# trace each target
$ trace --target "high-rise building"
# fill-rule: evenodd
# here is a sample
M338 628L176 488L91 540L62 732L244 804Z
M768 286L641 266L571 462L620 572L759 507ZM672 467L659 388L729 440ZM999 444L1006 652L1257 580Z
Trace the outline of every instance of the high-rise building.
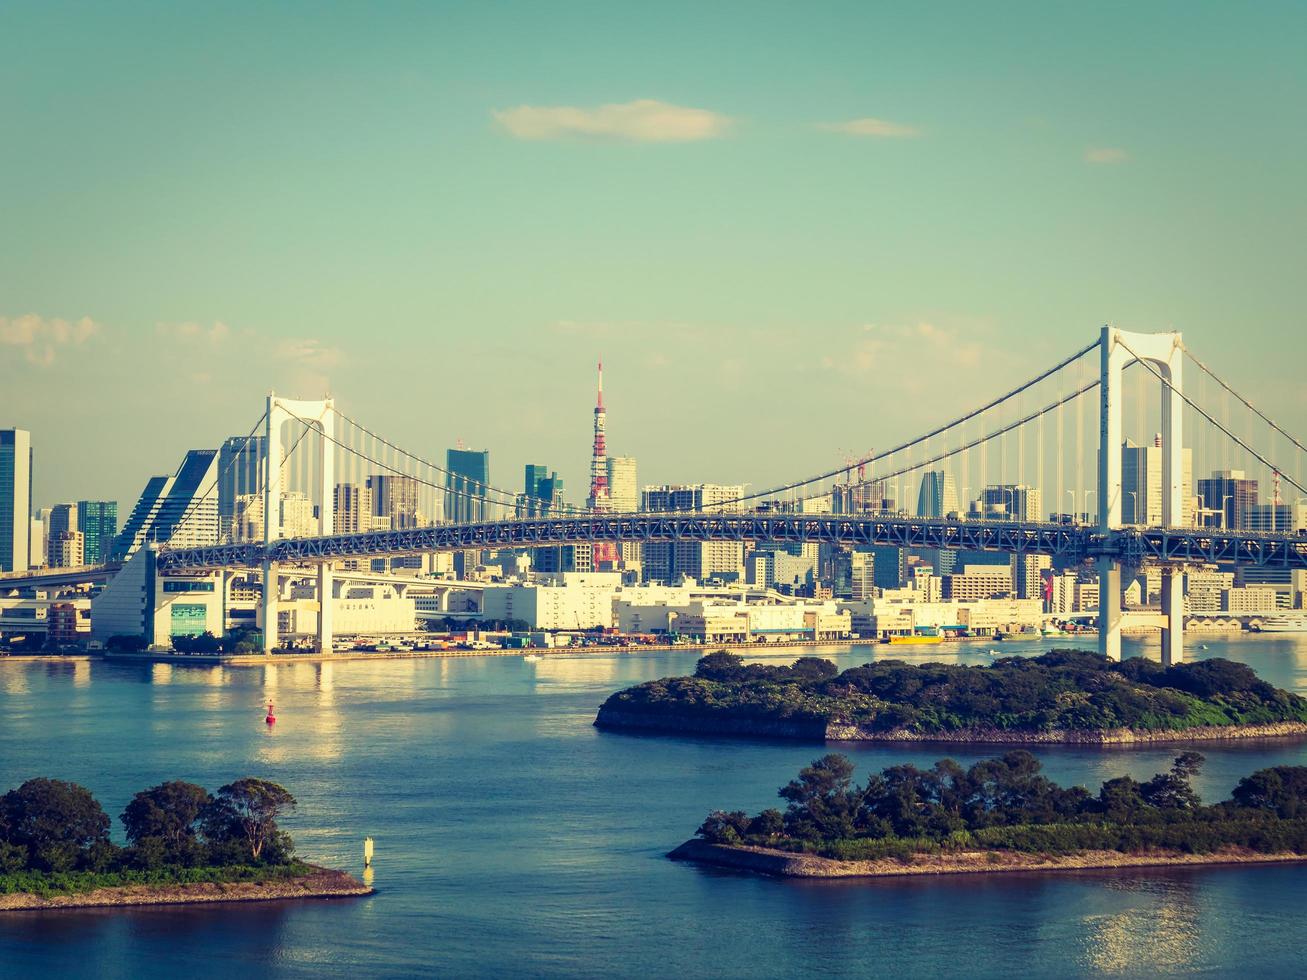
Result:
M84 561L87 565L104 563L118 531L117 508L117 501L96 501L84 500L77 503L77 529L84 535Z
M33 457L30 434L27 430L14 428L0 430L0 571L26 571L30 563L31 500Z
M742 485L695 484L691 485L666 485L645 487L642 493L641 510L654 512L681 511L736 512L740 509L739 499L745 493Z
M1121 521L1126 525L1160 526L1162 522L1162 507L1163 493L1162 476L1163 454L1160 434L1151 446L1139 446L1127 439L1122 445L1122 462ZM1178 522L1179 527L1193 525L1193 493L1192 450L1184 447L1182 454L1181 492L1182 510Z
M640 493L637 480L637 463L635 457L623 456L609 456L607 460L607 466L609 497L612 511L628 513L638 511L640 507Z
M1051 570L1051 558L1046 555L1024 555L1015 557L1016 573L1016 590L1018 599L1037 599L1044 597L1044 573Z
M989 485L982 489L981 500L984 518L1029 522L1042 520L1041 494L1039 490L1023 484Z
M383 474L370 476L366 484L372 494L373 516L389 521L389 529L398 530L418 527L422 522L420 512L420 485L415 477L404 475Z
M195 547L217 544L219 537L217 498L214 490L216 483L218 450L189 450L174 476L157 476L150 479L113 544L109 560L127 560L146 542L170 542L176 546Z
M923 472L918 499L917 516L927 518L944 518L950 513L958 511L958 496L954 478L944 470Z
M338 483L333 490L334 533L341 534L365 533L374 529L372 492L370 488L351 483Z
M45 533L45 520L41 517L33 517L30 523L29 548L29 557L28 568L44 567L46 561L47 553L47 545Z
M450 448L447 452L444 520L463 523L486 520L489 512L486 489L489 485L489 452Z
M1307 529L1307 504L1300 500L1291 505L1286 503L1255 504L1250 508L1248 530L1279 533L1295 533Z
M219 451L217 471L218 475L217 497L220 533L224 538L230 534L238 497L258 493L261 485L262 461L266 451L266 436L237 436L226 439Z
M854 551L851 555L851 572L850 576L851 592L851 598L855 601L861 601L874 598L877 585L875 573L876 557L873 553L862 551Z
M50 509L46 530L47 546L46 565L51 568L70 567L63 563L62 555L67 551L62 540L66 532L78 530L78 508L76 503L60 503Z
M1198 480L1198 494L1203 510L1214 517L1213 523L1219 528L1244 530L1250 529L1251 515L1258 502L1258 480L1247 478L1243 470L1214 471L1211 478Z
M49 567L54 568L74 568L79 567L87 563L84 556L84 534L74 529L61 531L55 536L50 539L49 550Z
M563 504L564 483L556 472L541 464L527 464L525 468L524 481L524 490L519 509L521 516L528 517L543 516L557 511Z
M684 576L700 580L716 578L728 581L742 581L745 576L743 542L719 541L715 542L644 542L642 561L642 575L648 580L671 582ZM667 485L645 488L642 494L642 509L646 511L705 511L714 512L739 510L738 500L743 494L743 487L708 484L691 485Z

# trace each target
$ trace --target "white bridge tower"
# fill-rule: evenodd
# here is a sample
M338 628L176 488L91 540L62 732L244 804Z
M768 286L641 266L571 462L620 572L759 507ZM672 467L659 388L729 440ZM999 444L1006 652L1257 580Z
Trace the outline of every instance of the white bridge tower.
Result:
M1184 513L1183 456L1182 370L1184 351L1180 332L1151 334L1127 333L1104 325L1101 337L1100 432L1097 496L1100 534L1109 539L1121 530L1122 496L1122 371L1137 360L1153 365L1161 378L1162 526L1180 526ZM1099 650L1105 657L1121 660L1121 563L1114 558L1099 557ZM1162 663L1168 666L1183 660L1183 567L1166 566L1162 569L1161 590L1162 614L1167 621L1162 631Z

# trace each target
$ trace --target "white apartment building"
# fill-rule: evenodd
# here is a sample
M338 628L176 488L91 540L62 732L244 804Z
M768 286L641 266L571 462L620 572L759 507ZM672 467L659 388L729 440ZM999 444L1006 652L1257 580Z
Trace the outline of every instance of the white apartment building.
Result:
M484 588L482 610L483 618L495 620L521 620L531 629L550 630L583 630L597 627L610 628L613 624L614 599L621 587L621 574L617 572L565 572L551 575L536 582L523 582L489 585Z

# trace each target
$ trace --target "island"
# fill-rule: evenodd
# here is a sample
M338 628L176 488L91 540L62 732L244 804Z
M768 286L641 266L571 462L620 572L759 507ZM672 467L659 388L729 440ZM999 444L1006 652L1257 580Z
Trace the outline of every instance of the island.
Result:
M109 839L110 818L87 788L51 778L32 778L0 797L0 911L262 900L371 894L372 889L346 873L308 864L294 857L294 842L277 821L297 805L289 791L270 781L247 777L230 782L213 794L193 783L172 780L135 794L121 816L128 844L121 846Z
M830 661L804 656L789 666L745 664L741 658L721 650L699 660L694 676L653 680L613 694L601 707L594 725L603 729L830 740L1117 744L1307 735L1307 699L1265 683L1247 666L1218 658L1166 667L1141 656L1116 662L1085 651L1057 650L1035 657L1006 657L984 667L883 660L841 671Z
M1082 786L1062 787L1041 774L1039 761L1027 750L1016 749L965 768L947 758L927 769L897 764L855 785L851 760L835 753L814 761L778 792L788 803L786 810L769 809L751 817L743 812L711 812L694 837L669 854L671 858L785 877L844 877L1114 868L1138 866L1300 861L1307 853L1307 766L1276 766L1243 777L1226 801L1204 806L1190 784L1205 760L1195 752L1180 753L1170 770L1141 783L1128 775L1105 781L1095 795Z

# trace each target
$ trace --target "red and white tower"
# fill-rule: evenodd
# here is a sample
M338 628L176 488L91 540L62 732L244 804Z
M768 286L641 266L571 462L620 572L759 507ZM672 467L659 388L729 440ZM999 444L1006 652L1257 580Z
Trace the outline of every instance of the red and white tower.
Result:
M606 415L603 399L602 360L598 362L598 383L597 402L594 411L594 428L590 493L587 503L589 509L598 512L610 511L610 491L608 479L605 429ZM617 568L618 550L614 542L596 542L593 546L593 566L596 571Z

